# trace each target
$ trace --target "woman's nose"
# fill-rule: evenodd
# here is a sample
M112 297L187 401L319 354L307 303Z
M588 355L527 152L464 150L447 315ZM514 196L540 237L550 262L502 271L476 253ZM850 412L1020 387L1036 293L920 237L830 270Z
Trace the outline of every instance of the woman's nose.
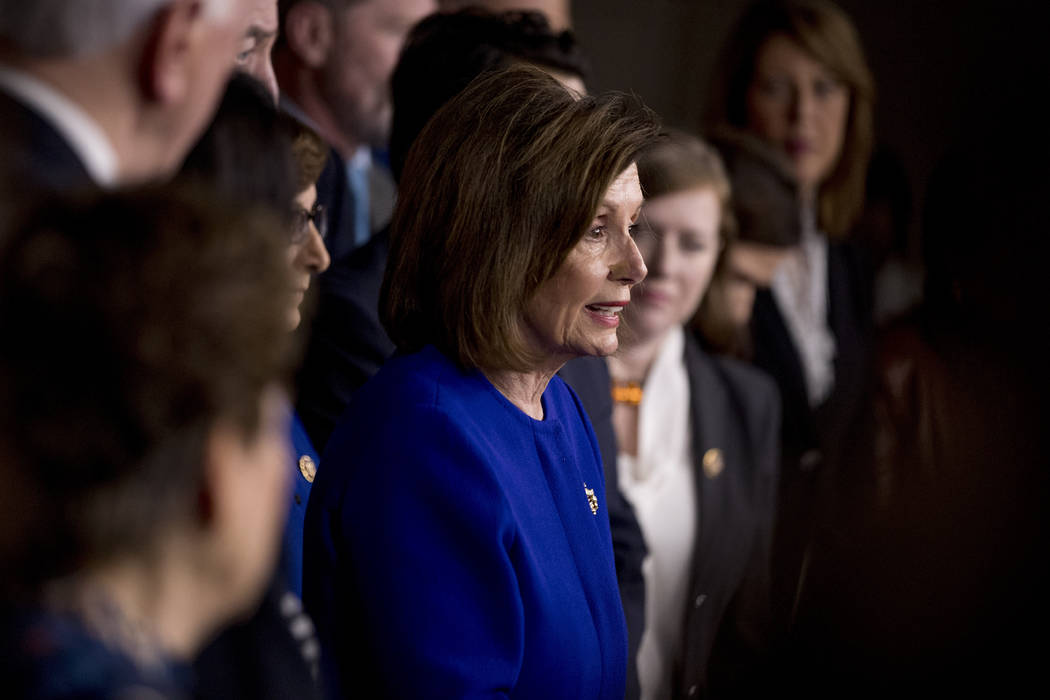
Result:
M610 269L610 277L616 281L629 285L636 284L644 279L648 271L644 260L633 238L629 235L625 235L623 242L619 247L617 259Z
M310 228L310 233L304 245L303 254L305 257L306 266L315 273L320 273L325 271L330 265L330 256L323 240L315 226L311 221Z

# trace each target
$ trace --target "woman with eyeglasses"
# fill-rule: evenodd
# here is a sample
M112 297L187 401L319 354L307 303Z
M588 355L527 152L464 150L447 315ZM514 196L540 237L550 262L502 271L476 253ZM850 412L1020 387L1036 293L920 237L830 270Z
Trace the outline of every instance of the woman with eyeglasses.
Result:
M292 273L286 308L289 333L299 328L303 314L302 306L313 277L328 268L330 260L325 244L326 222L324 208L318 204L315 184L327 159L327 150L317 134L289 116L277 111L265 90L251 78L240 75L232 78L212 123L186 161L180 176L203 183L225 195L233 206L269 208L281 216L288 233L286 257ZM280 563L266 598L255 617L229 630L197 660L198 698L318 698L314 672L319 651L310 621L304 616L299 599L301 589L303 521L319 458L298 418L293 415L291 423L292 464L288 465L294 482L289 503Z

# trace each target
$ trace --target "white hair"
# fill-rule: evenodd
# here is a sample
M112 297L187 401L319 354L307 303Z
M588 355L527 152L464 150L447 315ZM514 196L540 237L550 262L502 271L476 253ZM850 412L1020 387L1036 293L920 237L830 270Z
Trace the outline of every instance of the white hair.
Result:
M35 57L76 57L106 50L126 40L153 18L159 10L171 4L177 0L0 0L0 41L8 42L18 51ZM208 17L222 19L227 17L233 4L232 0L203 0Z

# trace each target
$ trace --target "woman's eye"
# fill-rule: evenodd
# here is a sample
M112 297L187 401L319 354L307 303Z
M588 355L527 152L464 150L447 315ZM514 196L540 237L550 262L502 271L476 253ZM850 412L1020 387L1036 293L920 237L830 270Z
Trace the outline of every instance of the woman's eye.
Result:
M640 224L632 224L628 226L628 231L629 235L633 238L637 237L641 230Z
M597 239L601 238L605 236L606 230L605 226L601 225L596 225L591 228L588 233L591 238Z
M819 97L827 97L837 92L842 85L836 81L824 79L822 80L817 80L814 84L814 93Z
M790 87L786 80L776 78L768 78L759 81L759 85L760 91L769 97L778 98L784 98L790 93Z

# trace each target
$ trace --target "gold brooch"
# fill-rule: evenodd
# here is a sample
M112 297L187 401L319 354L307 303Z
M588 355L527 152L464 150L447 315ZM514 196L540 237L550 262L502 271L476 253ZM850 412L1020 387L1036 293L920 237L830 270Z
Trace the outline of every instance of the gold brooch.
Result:
M590 488L584 483L585 492L592 514L596 515L598 511L598 500L594 490Z
M313 483L316 475L317 468L315 463L309 455L304 455L299 458L298 464L300 472L305 479L310 483Z
M721 450L717 448L712 448L705 452L702 459L703 471L708 478L715 478L721 473L724 467L724 460Z

